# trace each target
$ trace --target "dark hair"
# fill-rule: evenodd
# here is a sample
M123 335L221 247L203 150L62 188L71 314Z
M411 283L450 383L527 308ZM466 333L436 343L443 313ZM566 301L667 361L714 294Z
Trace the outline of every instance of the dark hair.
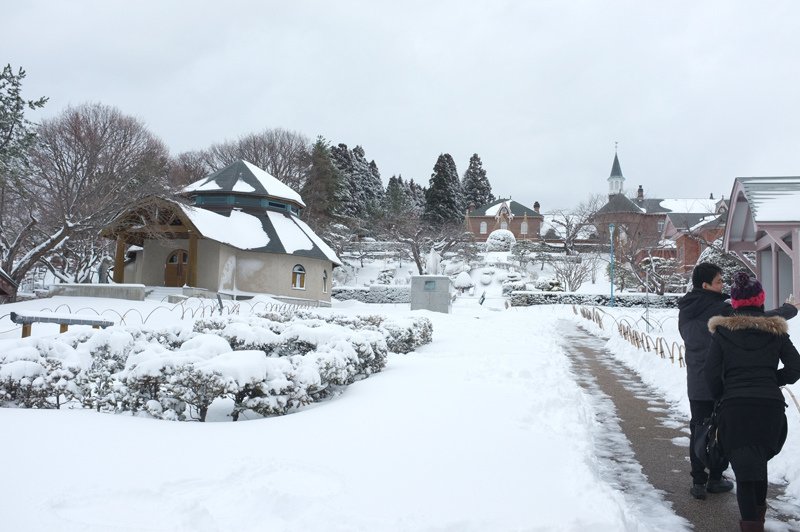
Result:
M709 262L703 262L696 265L692 273L692 284L694 288L702 288L703 283L713 284L712 283L717 274L721 275L723 271L721 267Z

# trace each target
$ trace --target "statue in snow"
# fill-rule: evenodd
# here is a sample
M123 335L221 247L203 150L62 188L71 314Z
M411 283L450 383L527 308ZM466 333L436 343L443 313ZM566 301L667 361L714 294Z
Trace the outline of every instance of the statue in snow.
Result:
M439 267L441 259L440 255L436 251L432 246L426 262L426 274L431 275L439 275Z

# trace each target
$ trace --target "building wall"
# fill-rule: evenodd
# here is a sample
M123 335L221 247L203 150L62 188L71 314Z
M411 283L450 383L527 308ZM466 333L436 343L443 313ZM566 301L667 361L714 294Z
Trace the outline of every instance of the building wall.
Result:
M262 253L239 250L211 240L201 239L198 243L197 287L214 292L240 292L263 293L295 298L330 301L333 265L330 261L276 253ZM126 267L125 282L136 282L151 286L164 286L164 268L167 258L176 249L188 249L189 243L187 239L146 241L133 266ZM292 289L292 269L299 264L305 268L305 289ZM327 291L323 291L323 272L327 272Z
M511 220L507 222L508 226L507 229L512 232L517 240L525 239L530 240L539 239L540 235L541 219L528 217L527 220L521 216L516 216ZM490 233L495 230L500 229L502 220L498 220L493 216L487 216L483 217L468 217L469 230L474 237L475 241L482 242L486 241ZM521 225L524 220L528 222L528 231L526 235L522 235L521 230ZM481 222L486 222L487 226L487 231L484 235L480 233L480 228Z
M330 261L292 255L278 254L258 253L228 249L222 273L229 271L235 272L235 279L221 279L220 284L229 287L235 286L236 291L266 293L289 297L315 300L330 301L333 265ZM296 265L301 265L305 270L305 285L304 289L292 288L292 271ZM327 291L323 292L323 272L327 272Z

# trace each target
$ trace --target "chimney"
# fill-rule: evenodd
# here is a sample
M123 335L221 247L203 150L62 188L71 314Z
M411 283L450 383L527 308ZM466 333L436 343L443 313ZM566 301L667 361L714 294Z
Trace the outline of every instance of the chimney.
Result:
M640 185L638 186L637 195L637 199L638 201L642 201L644 198L644 194L642 185Z
M710 194L709 199L713 200L714 198L713 192L711 193Z
M538 201L535 201L533 205L533 207L534 211L538 214L540 211L540 205Z

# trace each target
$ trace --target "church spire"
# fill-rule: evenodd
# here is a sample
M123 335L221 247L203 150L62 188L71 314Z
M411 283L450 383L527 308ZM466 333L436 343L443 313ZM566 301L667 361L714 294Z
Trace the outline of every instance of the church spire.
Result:
M612 196L616 194L622 194L625 179L622 173L621 166L619 162L617 151L617 144L615 141L615 154L610 175L608 179L609 185L609 196Z

